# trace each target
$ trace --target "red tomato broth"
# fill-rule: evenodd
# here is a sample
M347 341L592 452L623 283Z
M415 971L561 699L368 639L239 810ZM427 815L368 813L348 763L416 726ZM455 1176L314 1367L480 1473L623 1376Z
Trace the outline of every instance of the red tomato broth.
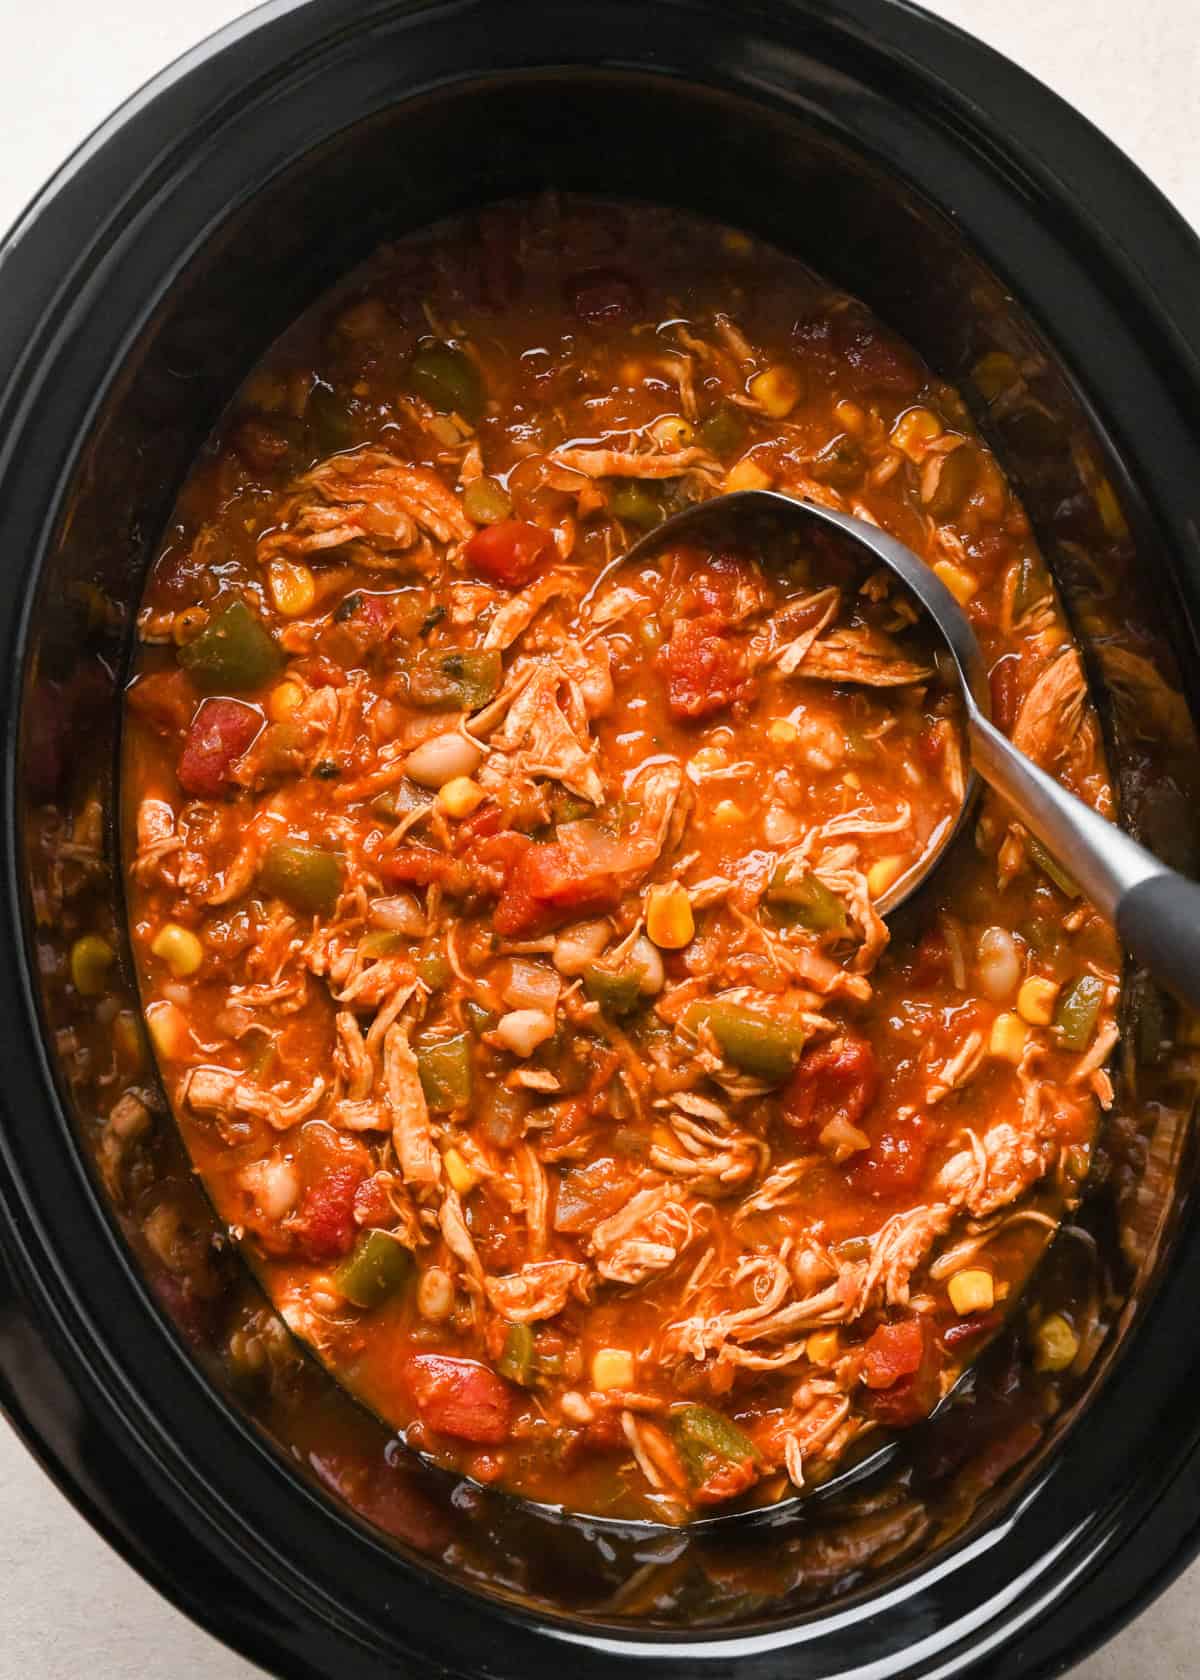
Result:
M1015 612L1022 563L1037 555L1024 516L956 398L871 318L785 257L675 213L580 204L558 238L538 210L513 209L524 234L478 295L476 229L464 222L385 252L282 340L250 379L184 491L140 618L145 652L129 697L126 761L132 935L156 1050L194 1165L287 1322L355 1393L434 1458L538 1498L584 1510L680 1520L720 1492L820 1482L857 1438L926 1413L1000 1322L1085 1175L1096 1114L1117 981L1112 933L1042 872L1000 806L988 802L921 913L887 935L869 905L957 811L956 718L904 616L825 544L669 549L590 588L646 510L734 487L748 475L867 514L952 572L1027 750L1105 811L1112 797L1074 646L1050 588ZM273 650L246 645L236 690L202 699L175 659L234 598L247 604ZM404 1284L363 1308L337 1279L372 1230L413 1257ZM1082 1047L1017 1008L1029 978L1045 981L1042 1015L1090 974L1103 988ZM993 1307L957 1312L936 1262L956 1250L992 1283ZM651 890L683 884L691 923L644 948ZM871 1347L918 1336L922 1367L875 1388ZM464 808L406 769L429 750L458 761ZM729 1477L690 1473L686 1428L726 1443ZM983 982L979 936L1004 932L1019 983ZM457 1371L470 1406L431 1402L412 1370ZM763 1337L730 1324L776 1290L786 1315ZM597 1239L639 1196L662 1202L628 1238ZM818 625L832 584L838 610L789 674L779 651ZM189 770L206 707L226 708L202 774ZM180 974L168 923L199 938L199 965ZM425 356L431 320L454 323L456 357ZM865 658L919 668L884 687L861 679ZM889 1232L927 1215L927 1234L892 1253ZM753 1018L694 1017L724 997ZM729 1058L780 1057L779 1078ZM417 661L432 660L436 687L417 690ZM857 813L875 827L819 836Z

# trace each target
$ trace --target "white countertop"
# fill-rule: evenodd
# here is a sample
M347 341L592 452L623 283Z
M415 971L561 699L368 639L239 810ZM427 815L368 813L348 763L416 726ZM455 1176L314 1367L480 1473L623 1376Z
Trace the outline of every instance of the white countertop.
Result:
M261 1671L228 1652L167 1605L92 1533L0 1421L0 1680L235 1680L249 1680ZM1195 0L1161 0L1149 7L1131 7L1126 0L927 0L930 9L956 21L1020 62L1076 105L1128 152L1200 228L1200 19ZM6 227L57 164L114 106L169 60L247 8L234 0L67 0L1 0L0 110L4 112L3 167L0 171L0 229ZM1200 1562L1140 1619L1076 1672L1088 1680L1186 1680L1200 1672Z

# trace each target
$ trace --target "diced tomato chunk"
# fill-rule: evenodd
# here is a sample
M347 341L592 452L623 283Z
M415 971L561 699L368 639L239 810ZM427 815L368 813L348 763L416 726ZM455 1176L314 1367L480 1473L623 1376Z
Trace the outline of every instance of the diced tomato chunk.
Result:
M385 1179L376 1175L363 1180L355 1190L352 1206L352 1214L355 1225L365 1228L390 1226L395 1222L396 1213L389 1196Z
M856 1126L873 1104L878 1093L879 1077L876 1059L870 1042L856 1035L846 1034L825 1044L810 1050L802 1057L783 1092L781 1100L785 1118L794 1126L807 1128L817 1132L836 1118Z
M128 689L126 698L130 709L156 731L166 735L174 735L186 728L195 711L197 692L188 674L181 667L148 673L140 678Z
M475 1361L436 1354L417 1354L408 1359L405 1370L408 1387L423 1422L433 1429L474 1443L498 1445L508 1438L512 1411L512 1390L498 1375Z
M848 1178L855 1189L882 1198L894 1197L917 1189L921 1182L927 1156L934 1140L934 1132L928 1121L918 1115L889 1121L887 1129L867 1150L853 1157L846 1168Z
M675 605L679 616L710 616L732 624L746 616L747 611L767 598L764 580L757 564L751 558L729 551L700 555L695 549L680 549L678 563L683 572Z
M510 589L521 589L556 559L557 550L552 533L540 526L517 520L508 520L489 526L480 527L466 543L463 553L466 566L470 571Z
M997 728L1007 733L1014 725L1021 694L1020 681L1021 665L1020 655L1008 654L1001 658L991 670L989 679L992 705L992 718Z
M354 1217L356 1194L364 1176L362 1166L352 1163L346 1163L332 1168L308 1187L295 1214L288 1223L307 1260L318 1262L338 1258L350 1251L356 1232Z
M505 937L520 936L533 931L542 931L577 914L610 910L619 902L620 887L611 875L591 874L582 869L577 858L561 843L534 844L530 842L511 857L507 867L503 889L494 916L495 931Z
M459 865L453 857L429 847L414 845L401 847L379 860L378 867L385 882L390 885L410 883L416 885L426 886L436 882L444 884L457 873Z
M945 1347L952 1348L974 1339L998 1327L1002 1316L998 1310L979 1312L950 1323L942 1332L942 1342Z
M593 323L611 322L635 316L642 306L641 290L631 277L615 268L596 267L576 273L568 279L565 290L572 310L581 319Z
M696 719L720 710L745 694L748 685L744 650L737 641L722 633L725 621L712 615L677 620L661 656L666 669L668 706L676 719Z
M834 347L865 389L894 394L915 394L921 383L920 367L911 351L898 340L887 333L867 315L851 309L838 311L832 321L832 339Z
M231 779L232 766L249 747L264 724L262 715L254 706L232 699L207 699L198 707L189 729L177 770L179 782L186 792L201 797L214 797L222 792Z
M868 1387L876 1390L892 1387L900 1378L912 1375L920 1367L925 1350L925 1337L920 1321L913 1319L895 1323L889 1322L879 1325L865 1345L863 1376Z

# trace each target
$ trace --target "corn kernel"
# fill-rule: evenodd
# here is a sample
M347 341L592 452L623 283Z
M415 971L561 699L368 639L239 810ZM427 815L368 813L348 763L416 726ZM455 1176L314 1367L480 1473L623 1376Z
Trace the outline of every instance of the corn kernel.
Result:
M187 1049L190 1037L186 1020L182 1012L175 1004L168 1001L157 1001L148 1007L146 1013L147 1026L153 1044L160 1057L167 1061L176 1060L183 1056Z
M693 938L695 930L693 913L689 897L685 889L676 882L667 885L653 886L648 890L646 908L646 931L653 943L663 949L674 950L686 946Z
M868 419L867 415L860 405L844 398L834 406L834 416L845 430L855 436L861 436L867 429Z
M204 953L201 943L194 933L176 923L168 922L159 931L151 945L151 952L166 963L176 978L185 978L195 973L202 964Z
M601 1391L613 1389L632 1389L635 1381L635 1361L632 1353L623 1349L604 1348L599 1350L593 1355L591 1371L593 1388Z
M72 946L70 956L71 981L80 995L89 997L101 995L106 989L108 972L115 958L115 951L105 938L95 934L88 934L77 939Z
M868 892L873 899L882 896L894 883L902 873L908 860L904 855L889 855L874 862L867 871Z
M1079 1337L1064 1317L1058 1314L1051 1314L1044 1319L1035 1332L1035 1367L1040 1371L1055 1372L1065 1370L1074 1362L1079 1350Z
M948 1293L953 1308L960 1316L976 1312L990 1310L995 1303L994 1282L991 1273L981 1268L970 1268L957 1273L949 1280Z
M806 1343L806 1354L810 1362L819 1366L829 1366L835 1363L840 1353L840 1338L837 1329L831 1329L810 1334Z
M284 722L294 714L304 702L306 692L299 683L291 679L286 679L275 686L267 699L267 710L270 721L278 723Z
M936 562L932 568L934 573L960 604L965 606L978 590L978 580L974 573L950 560L943 559Z
M731 492L769 488L772 482L772 476L762 469L757 463L747 456L738 461L727 473L724 486L726 491Z
M721 800L712 812L712 822L718 826L733 826L743 821L745 814L741 808L733 800Z
M268 569L268 584L272 600L277 610L286 617L298 617L309 611L314 604L316 591L314 576L309 567L302 563L277 559L270 562Z
M795 371L782 363L768 368L751 379L748 388L749 396L772 418L783 418L793 409L801 394L801 383Z
M847 771L842 778L843 785L857 791L861 789L861 780L857 773L853 771Z
M479 1176L472 1168L457 1149L451 1148L444 1153L443 1162L447 1177L453 1189L461 1196L467 1195L479 1183Z
M1055 1003L1059 989L1057 984L1045 977L1033 976L1022 983L1017 996L1017 1011L1023 1020L1032 1025L1047 1026L1052 1022Z
M671 450L684 448L695 442L695 431L691 424L681 416L662 416L650 426L650 433L663 448Z
M794 743L798 737L799 732L797 727L792 721L782 718L776 718L770 723L767 730L768 740L777 745L788 745Z
M752 241L747 235L737 230L727 230L722 237L723 244L728 251L735 254L747 254L752 248Z
M996 1016L992 1026L989 1043L989 1053L994 1058L1019 1064L1028 1040L1026 1026L1019 1016L1011 1012L1004 1012Z
M1013 357L1004 351L993 351L983 356L972 371L972 379L977 389L984 398L990 402L1013 384L1019 376L1019 371Z
M923 459L929 444L943 434L944 428L941 422L929 409L913 408L900 415L891 432L891 441L894 446L916 463Z
M123 1010L117 1017L113 1024L113 1035L115 1047L122 1060L131 1071L137 1071L143 1066L143 1041L136 1017L131 1011Z
M462 818L471 814L486 797L483 789L469 776L458 776L443 785L437 793L436 802L439 808L445 815L456 818Z
M1094 492L1095 504L1109 537L1120 539L1128 536L1128 528L1124 515L1111 484L1106 478L1100 477L1095 485Z

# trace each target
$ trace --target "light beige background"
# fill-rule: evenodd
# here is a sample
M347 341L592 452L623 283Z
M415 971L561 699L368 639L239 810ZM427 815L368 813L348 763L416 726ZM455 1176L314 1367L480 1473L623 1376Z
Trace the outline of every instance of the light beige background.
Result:
M229 1653L165 1604L89 1530L0 1422L0 1680L250 1680L260 1671ZM1200 228L1200 0L930 0L930 7L1016 59L1072 102L1131 155ZM246 9L235 0L0 0L0 229L5 228L58 163L118 102L172 58ZM1199 1563L1133 1626L1076 1671L1076 1680L1189 1680L1200 1672Z

